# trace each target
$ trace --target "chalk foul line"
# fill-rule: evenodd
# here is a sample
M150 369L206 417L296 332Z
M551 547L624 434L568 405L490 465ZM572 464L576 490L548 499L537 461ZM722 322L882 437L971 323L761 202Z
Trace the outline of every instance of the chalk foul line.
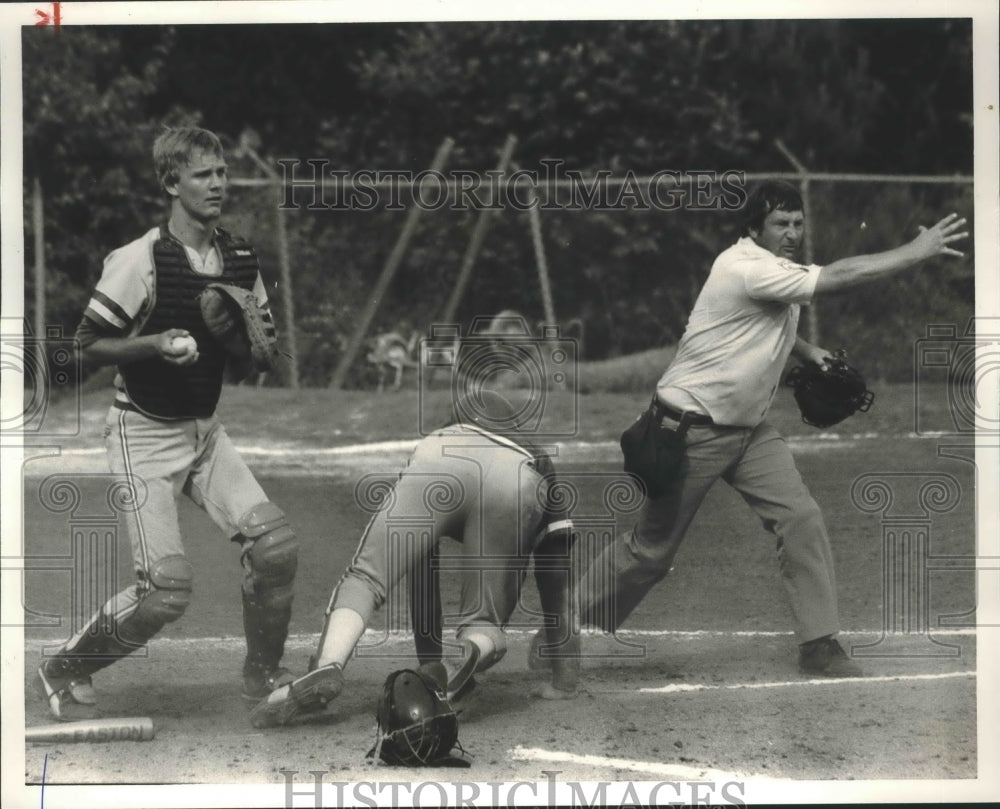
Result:
M921 681L976 677L976 671L961 671L932 674L911 674L833 678L813 678L800 680L767 682L760 683L750 682L725 685L699 684L671 684L665 686L607 690L600 693L653 693L660 694L669 693L732 690L770 689L797 686L826 686L842 684L901 682L899 681Z
M408 438L327 447L238 444L235 449L242 454L263 457L285 458L289 457L305 459L311 458L344 457L411 451L420 439ZM938 439L947 434L888 433L869 432L852 434L824 433L813 435L792 435L784 437L791 446L802 447L826 446L840 444L851 445L859 441L878 439L908 438L917 439L933 438ZM618 441L602 440L554 441L553 445L566 451L605 450L619 451ZM64 458L98 456L103 456L107 450L101 446L82 447L59 447L59 456Z
M650 761L644 761L542 749L517 746L507 752L513 760L543 762L557 762L574 764L589 768L604 768L653 774L670 780L731 782L751 779L755 781L770 780L786 780L746 773L730 772L708 767L696 767L680 764Z
M625 639L661 638L683 640L706 638L733 638L792 637L794 632L786 630L620 630L613 636ZM230 636L160 637L154 639L150 645L200 646L204 645L225 647L245 645L245 638L241 635ZM395 631L389 632L367 629L364 635L366 642L380 641L390 644L411 644L414 636L408 631ZM977 633L976 627L935 629L929 631L934 636L962 636L975 637ZM294 645L310 645L316 642L319 633L294 633L288 636L287 642ZM25 639L25 646L30 649L59 643L63 638L49 638L36 637ZM858 639L870 636L879 636L883 630L868 629L864 630L847 630L840 634L845 637ZM508 637L520 638L533 637L537 628L509 628L504 631ZM613 637L600 630L585 628L582 633L585 638ZM911 638L924 637L924 632L900 633L898 637Z

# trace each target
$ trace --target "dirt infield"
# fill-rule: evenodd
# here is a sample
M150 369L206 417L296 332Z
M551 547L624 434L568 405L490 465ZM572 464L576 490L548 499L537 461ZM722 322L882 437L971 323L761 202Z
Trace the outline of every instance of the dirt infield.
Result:
M943 456L936 440L900 433L852 432L824 435L792 427L789 443L829 525L837 564L844 642L854 646L867 677L839 682L814 681L797 673L790 621L778 581L773 542L734 493L721 485L711 492L676 560L675 570L640 606L617 639L590 633L585 640L584 693L573 702L549 703L530 696L541 675L527 670L525 656L536 600L530 585L510 627L510 651L497 667L478 676L479 685L461 709L459 738L473 765L463 771L415 771L365 763L374 735L374 703L387 672L410 664L408 639L373 625L365 649L347 669L348 686L328 717L294 727L262 731L251 728L238 692L243 649L237 552L195 507L182 502L181 525L196 573L194 601L182 620L165 628L144 656L118 663L95 677L104 715L151 716L157 735L151 743L30 744L25 747L26 784L206 784L270 784L266 804L283 804L289 783L307 794L294 805L309 805L310 771L337 782L495 781L707 781L756 784L976 778L979 763L975 615L975 466L967 458ZM289 513L303 544L287 665L304 671L331 588L351 555L367 516L356 502L354 484L362 474L393 475L416 437L403 436L374 448L258 446L237 433L236 438L271 497ZM102 472L103 456L80 443L57 460L27 462L24 479L25 557L70 559L70 533L106 509L110 478ZM29 726L51 721L32 681L44 648L66 636L79 591L70 591L70 563L26 571L25 720ZM559 469L580 487L582 520L607 528L600 488L620 473L611 428L559 444ZM900 601L884 586L896 529L903 525L924 538L921 577L909 579L910 602ZM124 583L132 576L124 532L100 561ZM74 509L53 506L52 485L69 481L80 496ZM611 513L615 531L628 526L629 515ZM879 641L892 623L905 633ZM445 589L445 611L458 592ZM891 491L890 502L879 502L879 490ZM392 605L382 613L393 623Z
M473 760L472 780L538 779L543 769L561 769L566 777L626 778L621 758L642 778L642 766L675 767L679 776L696 778L699 770L783 779L972 778L977 771L975 637L967 627L974 602L972 573L956 569L935 575L924 597L934 616L954 616L935 646L922 636L910 637L908 648L862 661L871 680L814 686L794 669L794 648L768 536L749 522L747 509L728 489L718 487L700 514L668 580L654 591L626 626L644 648L636 658L603 635L587 638L586 694L570 704L554 704L525 698L539 678L524 667L529 618L514 616L511 651L500 665L486 674L463 713L460 738ZM328 720L303 727L262 732L251 729L238 695L237 673L242 656L236 553L193 506L181 513L196 574L196 596L184 619L166 629L144 659L129 660L108 669L95 680L109 715L151 715L159 728L152 745L29 745L25 779L36 784L47 752L47 783L212 783L236 781L283 782L280 770L326 769L347 780L375 777L363 758L373 738L373 703L386 672L407 664L405 641L383 645L386 652L351 663L347 691ZM904 444L867 439L862 453L852 442L799 443L799 464L828 515L837 558L846 639L854 644L877 641L882 618L880 519L853 506L846 483L872 471L893 443L890 471L944 466L967 499L973 490L972 464L935 459L933 446L917 439ZM263 477L269 495L286 507L305 541L288 663L303 670L331 587L350 555L366 516L353 504L353 474L343 477ZM950 556L973 553L971 508L957 504L933 522L933 553ZM36 507L29 492L27 522L37 552L55 552L66 540L66 516ZM28 573L29 607L39 614L56 613L67 596L56 571ZM578 446L562 466L571 478L585 472L596 487L614 468L595 465ZM24 674L28 685L45 639L62 637L62 627L30 629ZM98 474L80 478L84 502L96 502L108 480ZM27 724L46 722L44 703L28 696ZM562 761L535 760L523 750L542 750ZM116 565L123 579L128 576L128 557L120 554ZM384 470L382 458L361 465ZM611 760L603 767L586 756Z
M526 670L527 633L516 633L506 658L494 669L478 676L478 687L461 707L459 738L473 763L460 777L472 781L545 780L544 770L559 770L561 780L678 780L974 778L975 774L975 643L971 635L947 636L961 647L962 657L944 660L882 661L866 665L871 681L820 682L799 675L791 664L794 641L786 634L641 635L625 633L621 640L646 646L644 656L624 657L608 637L588 636L587 652L611 657L589 659L585 666L586 693L569 703L551 703L529 696L542 676ZM151 743L29 745L25 781L39 784L47 754L47 783L285 783L281 770L295 770L303 788L311 781L310 771L327 770L327 780L355 781L454 778L456 774L391 768L364 762L374 739L374 701L387 671L408 665L406 640L392 643L399 656L356 659L348 669L348 685L329 716L292 727L262 731L251 729L234 683L242 642L231 639L154 642L147 659L117 665L100 677L100 689L122 715L151 715L158 731ZM312 648L312 637L295 639L288 657L301 667ZM29 724L46 721L40 700L28 705ZM875 636L851 636L854 642L873 641Z

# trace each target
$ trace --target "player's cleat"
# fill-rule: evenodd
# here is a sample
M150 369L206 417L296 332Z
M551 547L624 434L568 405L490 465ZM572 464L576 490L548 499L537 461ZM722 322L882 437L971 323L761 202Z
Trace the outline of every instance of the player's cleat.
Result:
M295 718L323 712L329 703L341 693L344 684L342 667L336 663L311 671L287 684L277 688L255 706L250 715L252 725L256 728L267 728L286 724Z
M537 671L544 671L551 670L551 661L541 656L540 649L546 638L546 630L543 628L536 631L532 639L528 655L528 665L530 670Z
M808 642L800 645L799 668L801 673L831 677L859 677L863 675L860 666L851 660L838 641L830 636Z
M454 683L455 691L448 692L448 671L442 661L434 661L420 665L419 670L432 678L439 686L441 691L445 693L449 701L453 703L462 701L476 688L475 678L470 675L463 684Z
M295 679L293 674L287 669L281 666L270 670L266 670L253 666L244 666L242 699L251 705L255 704L278 688L289 684Z
M97 700L90 676L72 675L57 657L44 662L38 669L38 689L48 702L50 711L58 721L75 721L95 718L97 714Z
M447 671L447 696L450 701L459 701L468 695L476 685L473 677L480 659L481 652L478 646L472 642L467 640L462 642L462 656L458 658L452 658L444 660L444 666Z

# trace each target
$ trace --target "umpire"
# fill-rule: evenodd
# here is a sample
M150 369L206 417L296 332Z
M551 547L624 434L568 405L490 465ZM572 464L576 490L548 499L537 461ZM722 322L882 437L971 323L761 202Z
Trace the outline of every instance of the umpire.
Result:
M167 129L153 144L154 168L171 205L169 220L109 255L77 332L84 360L95 365L117 365L116 394L104 427L110 470L124 479L135 507L127 516L137 581L116 595L38 669L40 686L56 719L87 718L97 711L91 675L146 644L166 623L179 619L190 602L195 571L184 553L175 500L183 491L240 547L244 575L242 601L247 653L243 670L243 698L252 704L293 677L280 664L290 619L299 544L280 507L272 503L240 457L215 414L227 366L248 369L247 356L233 356L212 338L202 317L197 297L211 281L251 290L269 322L266 296L254 248L217 227L228 183L221 141L211 132L196 128Z
M845 258L824 267L797 263L805 226L801 196L791 184L766 181L752 192L746 204L743 237L718 256L691 313L675 358L658 383L656 396L665 413L664 425L676 429L682 421L688 425L683 472L660 498L647 500L633 529L609 544L584 575L580 592L582 621L613 632L632 612L651 588L667 574L687 529L712 485L721 478L741 495L776 539L781 579L791 607L802 673L834 677L859 676L861 672L836 639L839 628L833 556L821 511L802 480L785 439L765 420L790 352L803 361L822 365L830 354L796 336L800 307L809 304L816 294L849 288L886 277L938 255L961 256L951 245L969 234L960 231L966 221L951 214L901 247L877 254Z

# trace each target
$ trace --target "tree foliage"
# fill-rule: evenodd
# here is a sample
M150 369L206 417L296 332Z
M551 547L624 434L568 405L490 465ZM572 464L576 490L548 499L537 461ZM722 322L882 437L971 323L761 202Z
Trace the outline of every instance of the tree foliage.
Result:
M173 45L168 31L153 34L143 29L73 29L60 37L43 28L25 28L23 38L24 170L27 200L34 178L40 181L44 202L48 308L47 322L61 324L71 333L101 268L101 258L112 249L137 236L163 213L152 168L151 147L159 122L150 112L149 103ZM170 117L174 120L194 119L176 108Z
M545 160L561 159L563 171L649 174L661 170L791 171L775 143L779 139L809 168L816 171L971 172L971 21L970 20L816 20L570 21L259 26L105 27L24 30L25 193L38 176L45 195L51 321L73 328L107 252L148 228L163 212L151 167L150 144L162 123L201 122L233 145L247 127L259 132L266 159L323 157L337 170L424 170L445 136L456 142L448 169L491 170L507 135L517 136L516 163L537 170ZM583 319L589 357L615 356L676 340L712 259L736 235L735 217L719 210L620 210L546 210L541 217L558 317ZM294 261L300 359L306 383L324 384L398 232L402 213L300 210L286 215ZM426 213L374 326L424 328L442 313L478 212L442 210ZM509 209L495 216L458 315L461 319L510 307L542 317L527 214ZM971 213L971 201L951 189L952 200L911 189L841 196L828 187L814 185L817 260L831 260L849 246L859 209L885 202L866 233L875 250L897 244L915 227L914 214L936 214L935 204L953 201ZM838 299L824 323L833 335L883 348L889 330L867 316L876 294ZM273 196L233 190L229 216L257 240L268 263L275 258ZM935 317L972 313L967 262L933 290ZM232 160L234 174L254 172L254 165ZM880 370L899 375L902 364Z

